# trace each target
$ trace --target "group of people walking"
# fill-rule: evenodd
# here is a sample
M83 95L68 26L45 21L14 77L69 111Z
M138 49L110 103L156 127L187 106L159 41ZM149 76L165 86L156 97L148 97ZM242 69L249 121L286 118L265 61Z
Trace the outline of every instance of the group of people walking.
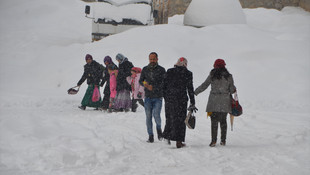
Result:
M80 80L77 84L79 87L86 79L87 81L88 87L85 94L81 104L80 109L84 110L88 107L93 107L98 110L107 110L110 112L129 111L131 107L133 112L135 107L132 106L132 102L135 98L131 99L130 94L135 85L131 85L128 81L135 80L134 73L137 68L132 66L134 65L122 54L118 54L115 59L119 62L118 66L113 62L111 56L107 56L103 59L105 67L94 60L91 55L87 54L85 58L87 64L84 67L84 72ZM95 88L103 87L105 83L105 87L103 93L104 95L102 101L100 97L100 100L93 102L92 98ZM144 94L142 87L140 94L141 94ZM134 96L137 98L137 94L131 94ZM141 100L143 96L141 95Z
M227 124L226 119L227 114L231 112L231 96L236 90L232 76L227 70L225 61L219 58L215 61L214 66L206 80L196 89L193 88L193 73L187 69L188 60L183 57L179 58L173 68L167 70L158 64L158 54L152 51L149 55L149 64L142 69L134 66L123 54L117 54L116 59L119 63L118 66L113 62L111 57L107 56L104 59L105 67L94 60L88 53L85 58L87 63L84 67L84 72L80 80L77 84L79 87L86 79L88 87L81 103L80 109L84 110L88 107L94 107L95 109L106 110L109 112L131 111L136 112L138 101L145 109L148 138L147 142L152 143L154 142L153 124L152 119L154 118L156 126L157 136L158 140L166 140L170 145L171 141L176 141L176 147L181 148L185 146L186 125L184 123L188 110L192 112L198 110L195 106L195 96L207 89L211 84L211 90L206 111L211 117L211 135L212 139L209 146L214 147L217 141L217 137L218 123L220 123L221 133L221 145L226 145ZM102 87L105 83L104 93L103 100L93 101L92 96L96 88ZM162 132L161 119L160 115L164 98L165 102L165 112L166 122Z

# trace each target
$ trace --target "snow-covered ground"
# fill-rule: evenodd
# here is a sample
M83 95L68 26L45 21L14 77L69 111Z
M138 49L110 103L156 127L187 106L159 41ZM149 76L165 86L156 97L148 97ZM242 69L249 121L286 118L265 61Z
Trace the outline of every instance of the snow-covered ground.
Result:
M169 19L169 24L137 28L104 39L98 42L91 43L91 20L84 17L84 3L78 0L55 0L51 1L33 0L24 1L16 0L0 1L0 171L0 175L70 175L137 174L141 175L170 174L204 174L269 175L274 174L289 175L294 174L305 175L310 173L310 117L310 13L298 8L287 7L281 11L262 9L244 9L248 24L214 25L198 29L182 25L183 15L175 16ZM233 74L240 101L244 109L244 114L235 120L234 131L228 131L227 146L209 147L210 137L210 119L206 117L205 111L209 90L196 97L198 109L196 130L187 130L186 142L187 147L177 150L173 142L171 146L157 140L152 145L146 142L147 136L144 110L139 106L137 113L106 113L89 109L82 111L77 108L86 90L85 83L76 96L67 95L67 89L75 85L83 73L84 57L89 52L100 64L107 54L114 58L117 53L123 53L137 66L142 67L148 64L148 54L155 50L159 55L159 63L167 69L173 66L179 57L184 56L189 60L188 68L193 72L195 88L203 82L211 69L215 59L222 58L226 61L228 70ZM164 126L164 111L162 111L162 125Z

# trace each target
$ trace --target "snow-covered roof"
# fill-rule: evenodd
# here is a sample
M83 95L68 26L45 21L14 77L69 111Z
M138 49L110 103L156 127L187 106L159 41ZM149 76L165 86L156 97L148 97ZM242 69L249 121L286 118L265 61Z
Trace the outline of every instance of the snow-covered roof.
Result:
M112 5L108 3L101 2L97 2L95 3L91 3L90 5L92 6L91 10L94 18L96 19L94 20L100 19L113 20L118 23L122 22L124 18L136 20L144 24L147 24L150 19L151 13L151 6L147 4L131 4L119 6Z
M201 27L216 24L245 24L246 22L245 14L244 13L240 3L238 0L193 0L186 11L184 17L184 25L194 26L197 27Z
M103 0L101 1L107 2L113 5L119 6L124 5L136 3L144 3L151 4L152 0Z

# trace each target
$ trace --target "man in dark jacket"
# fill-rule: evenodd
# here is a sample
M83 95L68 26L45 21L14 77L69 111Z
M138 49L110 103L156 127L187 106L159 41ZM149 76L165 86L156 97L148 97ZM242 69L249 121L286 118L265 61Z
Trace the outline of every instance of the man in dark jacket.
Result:
M79 86L81 86L84 81L87 80L88 87L81 103L81 106L79 106L80 109L85 110L87 105L89 107L94 107L98 109L99 106L100 108L101 98L97 102L93 102L92 99L93 92L96 86L99 90L99 84L102 77L103 72L102 71L101 65L94 60L93 59L91 55L87 54L85 58L87 64L84 65L84 72L81 78L77 84Z
M153 116L155 120L158 137L159 140L162 140L161 119L160 115L162 106L163 88L163 84L166 72L164 68L159 65L158 64L158 57L157 53L153 52L149 54L149 65L144 67L141 73L141 77L140 78L139 83L145 87L145 102L144 106L146 114L146 119L147 131L149 135L148 143L149 141L150 143L154 142L154 137L152 123L152 118Z
M187 69L187 60L182 57L176 63L174 68L168 69L164 83L164 93L165 105L166 123L163 135L165 139L170 140L176 141L176 147L180 148L186 145L181 142L185 142L185 138L186 126L184 122L186 118L187 113L187 109L188 99L190 99L191 108L195 108L195 102L193 86L193 77L192 72Z

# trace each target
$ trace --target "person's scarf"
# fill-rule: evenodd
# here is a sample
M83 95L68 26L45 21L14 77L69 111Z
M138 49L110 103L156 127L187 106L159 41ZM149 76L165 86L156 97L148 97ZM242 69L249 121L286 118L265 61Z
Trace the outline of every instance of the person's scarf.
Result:
M119 53L118 55L117 53L116 60L118 60L120 64L121 64L126 61L128 61L128 58L123 55Z
M150 63L148 66L148 70L149 68L152 72L158 65L158 63L154 64Z

